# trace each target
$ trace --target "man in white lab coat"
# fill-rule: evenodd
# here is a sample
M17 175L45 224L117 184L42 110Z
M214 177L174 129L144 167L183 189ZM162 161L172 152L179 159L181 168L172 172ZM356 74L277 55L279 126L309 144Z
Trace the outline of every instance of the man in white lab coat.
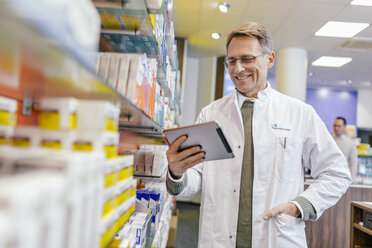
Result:
M197 122L218 121L235 155L233 159L203 162L204 153L197 146L178 153L179 147L187 138L181 137L170 145L167 155L169 166L167 181L167 188L171 194L186 197L191 197L201 192L201 207L199 229L199 247L260 247L306 247L305 227L304 220L317 220L326 209L335 204L350 185L351 179L345 159L321 120L312 107L296 99L284 95L274 90L267 81L268 69L273 66L275 59L271 38L263 25L251 22L243 25L230 33L227 42L227 58L225 62L230 76L236 87L236 91L214 102L202 109ZM306 164L311 170L315 182L305 191L302 164Z

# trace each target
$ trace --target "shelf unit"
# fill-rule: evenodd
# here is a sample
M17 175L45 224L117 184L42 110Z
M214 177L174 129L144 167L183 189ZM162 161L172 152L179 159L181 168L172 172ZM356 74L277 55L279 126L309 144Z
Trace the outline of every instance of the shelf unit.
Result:
M350 244L350 248L372 247L372 230L369 229L359 224L359 223L363 221L363 211L365 211L372 212L372 204L371 202L367 203L368 202L354 202L354 200L351 204L351 228L350 226L351 233Z
M91 99L108 100L116 104L120 103L121 107L120 128L127 130L133 130L139 133L146 134L161 135L163 130L161 126L156 123L140 109L124 96L120 95L106 83L97 76L93 69L89 64L85 63L85 59L78 54L65 47L61 47L58 43L42 34L37 28L25 23L17 13L13 11L4 3L0 3L0 27L2 39L0 41L0 51L2 55L0 59L0 66L4 66L8 63L7 58L10 58L22 56L22 66L26 66L36 76L27 78L27 82L20 82L20 90L16 98L23 103L28 102L36 102L42 97L61 97L65 96L74 97L82 99ZM12 88L2 84L2 87L12 90ZM21 55L17 54L22 51Z
M27 75L20 79L16 85L10 80L0 85L1 95L8 95L22 103L22 115L30 115L34 110L38 110L39 99L46 97L73 97L81 99L87 99L106 100L121 106L119 129L150 137L160 137L164 129L136 106L126 97L120 94L103 80L96 75L94 62L86 58L84 54L72 46L65 45L59 42L58 28L45 25L40 27L39 23L27 22L22 16L22 11L15 10L6 3L0 1L0 32L1 36L0 43L0 71L8 66L19 67L23 70L27 68ZM159 65L159 80L162 88L167 96L171 99L171 93L166 81L164 67ZM140 32L134 31L130 34L136 38L143 36L152 39L151 46L158 48L150 22L151 30ZM162 60L157 49L152 53L148 53L150 57L155 57L162 66ZM138 11L137 14L145 15L148 22L149 16L147 12ZM110 33L109 28L102 31L101 39L105 34ZM34 10L44 14L41 8L35 7ZM24 9L32 3L25 1ZM8 79L0 74L0 81ZM144 1L131 1L135 3ZM14 74L20 72L15 70ZM46 16L45 21L49 20Z
M132 2L123 8L117 3L113 3L105 1L100 1L94 0L93 2L101 16L102 21L102 25L100 43L100 50L104 52L133 53L145 53L148 57L157 59L158 65L158 81L166 97L172 100L172 94L167 82L166 75L165 62L160 53L159 43L156 39L154 30L151 23L151 18L147 10L146 4L144 0ZM171 56L170 61L173 70L176 70L178 66L175 61L175 57ZM174 101L169 101L170 107L171 109L175 109ZM181 107L177 106L179 110Z

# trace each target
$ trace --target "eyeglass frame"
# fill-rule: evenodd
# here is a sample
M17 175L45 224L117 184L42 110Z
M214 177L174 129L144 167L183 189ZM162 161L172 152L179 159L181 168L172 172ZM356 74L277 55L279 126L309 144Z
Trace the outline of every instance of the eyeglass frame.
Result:
M227 69L228 67L229 69L229 66L232 68L236 66L237 61L243 59L241 58L246 58L250 60L251 61L247 63L243 63L240 61L241 64L244 68L244 64L249 64L254 62L257 58L267 55L270 52L265 52L267 53L259 54L261 55L246 57L248 56L243 56L239 58L234 58L235 60L234 59L234 63L235 64L231 65L230 66L228 62L229 58L225 58L223 62L223 63Z

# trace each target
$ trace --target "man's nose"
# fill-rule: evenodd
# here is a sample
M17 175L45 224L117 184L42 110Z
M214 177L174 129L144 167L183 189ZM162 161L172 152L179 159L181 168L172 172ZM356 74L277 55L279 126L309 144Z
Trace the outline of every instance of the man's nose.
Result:
M237 60L235 65L234 68L234 73L241 73L239 72L244 71L244 68L240 62L240 60Z

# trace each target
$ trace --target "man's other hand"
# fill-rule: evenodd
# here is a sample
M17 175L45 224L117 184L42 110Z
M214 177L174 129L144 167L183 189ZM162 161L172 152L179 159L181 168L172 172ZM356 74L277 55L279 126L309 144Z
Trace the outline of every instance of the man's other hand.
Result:
M263 219L267 221L269 220L278 214L284 214L292 216L297 218L298 217L301 215L300 211L294 203L283 203L271 209L263 218Z

